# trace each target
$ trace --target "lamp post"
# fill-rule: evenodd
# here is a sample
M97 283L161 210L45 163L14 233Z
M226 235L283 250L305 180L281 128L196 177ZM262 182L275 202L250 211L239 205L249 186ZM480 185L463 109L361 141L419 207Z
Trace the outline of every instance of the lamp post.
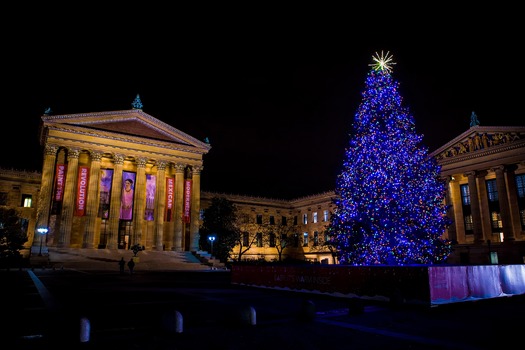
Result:
M215 236L209 236L208 239L210 241L211 247L211 255L213 255L213 244L216 238Z
M42 250L43 236L47 234L48 230L47 228L38 228L37 230L40 234L41 235L40 246L39 252L38 256L42 256Z

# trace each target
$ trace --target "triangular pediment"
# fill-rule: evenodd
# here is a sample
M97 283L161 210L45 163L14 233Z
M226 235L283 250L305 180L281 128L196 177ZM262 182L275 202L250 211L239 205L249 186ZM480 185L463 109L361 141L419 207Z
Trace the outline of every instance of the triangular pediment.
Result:
M53 124L56 125L72 126L88 128L94 131L110 132L137 137L141 137L156 140L163 141L201 148L210 149L209 144L198 140L191 136L151 116L139 109L126 110L63 115L46 115L42 116L43 123L49 125Z
M449 142L430 154L430 156L434 157L439 160L448 159L465 155L484 152L491 150L495 150L500 147L508 146L517 142L522 143L525 139L525 126L481 126L477 125L469 128L469 129Z

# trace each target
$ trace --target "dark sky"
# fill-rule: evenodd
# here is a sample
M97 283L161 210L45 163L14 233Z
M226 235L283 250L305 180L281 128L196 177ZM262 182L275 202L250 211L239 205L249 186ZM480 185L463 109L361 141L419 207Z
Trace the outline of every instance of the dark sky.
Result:
M482 126L525 125L525 118L522 111L524 72L519 61L521 49L512 43L523 42L523 28L508 13L489 10L483 15L444 15L433 21L421 16L409 21L391 17L393 24L377 23L349 26L350 22L370 13L355 13L344 22L324 15L321 21L312 15L296 23L281 19L278 23L254 18L216 17L211 21L200 18L182 23L185 15L180 13L169 22L166 15L157 20L149 14L147 22L138 8L136 17L112 16L63 19L57 15L29 18L19 24L32 34L14 33L3 44L2 94L3 126L1 167L41 171L42 154L37 133L40 117L48 106L55 115L130 109L137 92L143 103L143 111L198 139L209 138L212 148L204 158L202 190L276 198L296 198L333 190L341 166L353 119L359 105L372 54L381 50L391 52L395 62L393 76L399 83L403 102L415 119L417 132L424 134L424 144L432 151L468 129L471 112L475 110Z

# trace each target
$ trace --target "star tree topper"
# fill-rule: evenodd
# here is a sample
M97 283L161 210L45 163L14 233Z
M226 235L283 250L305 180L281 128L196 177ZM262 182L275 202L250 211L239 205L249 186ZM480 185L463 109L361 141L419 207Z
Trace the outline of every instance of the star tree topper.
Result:
M392 69L392 66L396 64L393 60L393 56L389 54L389 50L385 55L383 51L382 50L380 54L376 52L372 57L373 63L369 64L369 66L372 66L376 71L383 70L387 72L387 73L391 73Z

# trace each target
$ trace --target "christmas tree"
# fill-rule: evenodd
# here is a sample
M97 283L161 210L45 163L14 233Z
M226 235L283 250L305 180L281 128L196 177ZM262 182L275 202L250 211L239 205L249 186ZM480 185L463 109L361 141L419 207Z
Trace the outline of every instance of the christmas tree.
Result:
M416 133L414 121L407 108L403 107L398 84L391 75L393 63L390 53L373 56L374 61L366 79L366 86L353 123L353 130L341 171L336 180L336 206L328 230L338 250L339 264L362 265L393 265L434 264L443 262L451 252L451 243L442 237L447 227L451 223L446 214L447 207L444 202L446 184L440 177L440 168L434 159L428 156L428 150L422 143L423 136Z

